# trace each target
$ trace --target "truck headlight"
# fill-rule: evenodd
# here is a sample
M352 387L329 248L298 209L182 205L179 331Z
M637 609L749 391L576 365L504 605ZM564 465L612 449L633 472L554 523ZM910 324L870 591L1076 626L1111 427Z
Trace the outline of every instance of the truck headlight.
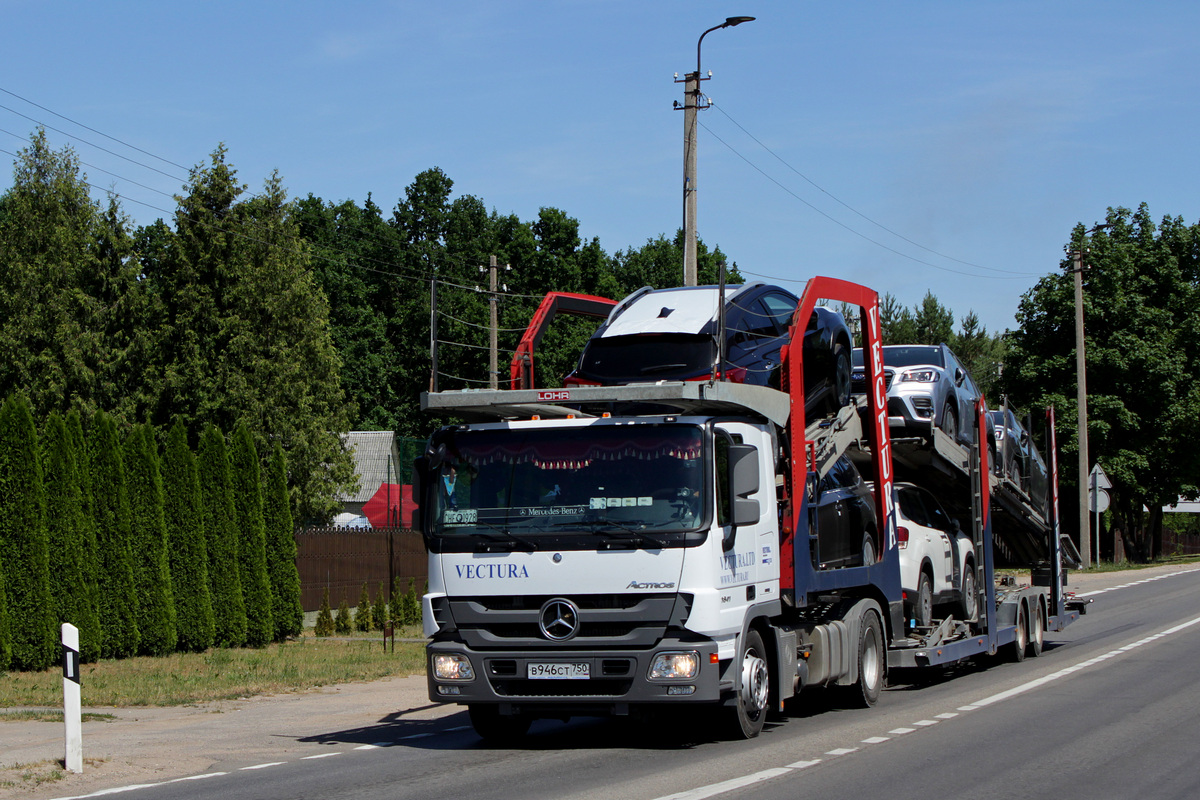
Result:
M442 680L452 680L467 681L474 680L474 672L470 662L466 656L455 654L434 654L432 664L435 678Z
M649 679L689 679L695 677L698 671L700 661L698 652L693 651L684 652L661 652L655 655L649 673Z

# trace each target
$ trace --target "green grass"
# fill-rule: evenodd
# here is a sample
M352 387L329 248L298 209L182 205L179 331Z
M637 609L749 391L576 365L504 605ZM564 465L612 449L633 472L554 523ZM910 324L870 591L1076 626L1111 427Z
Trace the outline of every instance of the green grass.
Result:
M383 648L381 634L358 634L347 637L317 638L310 635L259 649L211 649L203 653L107 660L81 667L81 694L84 707L175 706L269 694L300 692L327 685L374 680L385 677L424 673L424 642L396 642L394 653ZM62 679L60 669L39 672L9 673L0 680L0 707L53 707L62 705ZM419 629L398 631L398 636L420 637Z
M64 715L63 711L45 710L23 710L19 711L0 711L0 723L7 722L35 721L54 722L62 722ZM81 722L87 722L94 721L109 722L117 719L113 714L89 713L81 713Z

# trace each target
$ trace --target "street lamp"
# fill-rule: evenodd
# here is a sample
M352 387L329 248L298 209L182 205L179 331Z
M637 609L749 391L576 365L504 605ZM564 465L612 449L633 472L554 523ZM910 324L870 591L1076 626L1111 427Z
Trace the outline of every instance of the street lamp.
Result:
M683 225L685 233L684 252L684 286L697 286L696 217L696 111L709 106L700 106L701 96L700 87L701 75L701 45L705 36L713 31L755 20L752 16L728 17L724 22L703 32L697 43L697 67L695 72L685 75L685 100L683 108L685 112L685 153L683 195Z
M1072 251L1074 281L1078 423L1078 476L1080 551L1082 567L1087 568L1091 563L1091 537L1088 505L1089 453L1087 427L1088 416L1087 403L1082 273L1084 252L1082 248ZM1085 232L1085 237L1103 229L1111 227L1111 223L1102 223ZM1098 542L1095 561L1099 561Z

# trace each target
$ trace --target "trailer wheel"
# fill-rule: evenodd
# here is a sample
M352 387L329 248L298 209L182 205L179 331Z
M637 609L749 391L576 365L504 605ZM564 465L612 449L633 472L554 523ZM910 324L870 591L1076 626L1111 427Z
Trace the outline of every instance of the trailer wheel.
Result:
M962 582L962 607L963 621L972 622L976 620L978 609L978 600L976 588L974 566L970 561L964 567Z
M916 625L920 627L929 627L932 621L933 601L932 583L928 574L923 569L920 574L916 596L913 602L913 613Z
M853 704L864 708L873 706L878 700L883 687L885 662L883 629L879 616L873 611L868 611L864 615L861 623L857 654L858 662L858 681L854 686L846 687Z
M731 739L752 739L761 732L768 714L770 690L770 679L765 647L759 631L752 629L747 632L741 658L739 684L734 707L724 710L727 716L725 728Z
M468 713L473 728L484 741L490 744L506 744L522 737L527 733L532 721L529 717L517 715L513 716L501 716L498 706L481 704L468 704Z
M1028 631L1027 612L1023 602L1018 611L1016 626L1016 637L1010 646L1009 653L1011 659L1016 662L1021 662L1025 660L1028 641Z
M1033 657L1039 657L1043 651L1044 639L1044 634L1045 616L1041 602L1035 603L1035 617L1029 635L1028 654Z

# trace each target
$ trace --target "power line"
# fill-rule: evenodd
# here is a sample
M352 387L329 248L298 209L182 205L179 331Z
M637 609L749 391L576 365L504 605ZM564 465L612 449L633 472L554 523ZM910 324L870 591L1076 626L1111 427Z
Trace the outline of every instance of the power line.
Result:
M720 106L715 106L726 118L763 149L775 158L782 164L816 189L861 218L890 234L922 250L962 265L1002 273L1025 276L1035 276L1039 273L1015 271L991 267L960 259L940 252L921 244L886 226L859 211L823 188L793 166L751 133Z
M183 170L190 172L190 168L179 164L150 152L72 119L17 94L0 86L0 91L55 116L138 152Z

